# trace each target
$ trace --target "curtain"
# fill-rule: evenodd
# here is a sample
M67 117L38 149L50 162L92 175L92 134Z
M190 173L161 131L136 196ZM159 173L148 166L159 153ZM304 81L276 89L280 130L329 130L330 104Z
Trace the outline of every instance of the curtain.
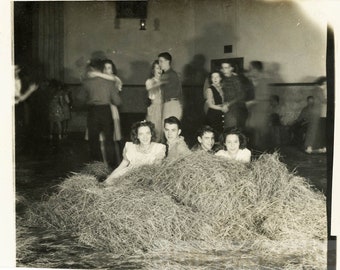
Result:
M63 2L56 1L56 2L49 1L47 2L36 2L35 11L33 15L33 58L38 60L39 64L39 75L41 78L63 80L64 78L63 74L64 64L64 42L63 38L64 34L64 29Z

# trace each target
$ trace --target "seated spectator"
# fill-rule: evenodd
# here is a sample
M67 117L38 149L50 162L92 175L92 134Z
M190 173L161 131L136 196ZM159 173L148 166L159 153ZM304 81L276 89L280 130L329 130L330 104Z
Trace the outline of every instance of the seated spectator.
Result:
M185 156L191 153L191 152L187 145L182 136L180 136L181 132L181 123L179 119L174 116L173 116L166 118L164 121L164 132L166 140L167 147L167 159L174 160Z
M245 135L241 133L238 129L234 128L230 128L232 129L226 130L224 131L221 137L221 145L224 145L224 150L220 150L214 155L219 156L231 161L235 161L239 162L246 163L250 162L251 158L251 152L250 150L246 148L246 139Z
M123 150L123 159L119 166L111 173L104 183L106 185L112 185L117 177L121 176L132 169L143 165L160 164L165 156L166 148L164 144L157 143L155 142L156 138L155 128L153 123L148 121L143 121L134 123L131 130L131 142L126 142L125 146Z
M209 153L215 153L214 149L216 148L215 145L215 133L214 129L207 125L205 125L198 130L197 135L197 140L198 142L193 146L191 150L194 151L205 151Z

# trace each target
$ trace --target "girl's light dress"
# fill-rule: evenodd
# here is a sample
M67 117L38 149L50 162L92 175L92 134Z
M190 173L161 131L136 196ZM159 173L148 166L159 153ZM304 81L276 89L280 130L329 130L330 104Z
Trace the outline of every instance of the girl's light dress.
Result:
M129 165L121 170L115 174L115 177L118 177L124 174L134 168L136 168L145 165L149 165L153 164L157 161L161 160L165 158L166 151L166 147L165 145L160 143L152 142L150 146L150 150L148 153L140 152L138 149L138 145L131 142L126 142L123 152L123 157L127 160L129 161Z
M163 106L161 90L159 86L156 85L159 84L159 80L155 78L151 78L146 81L145 85L148 92L148 96L151 101L151 105L147 108L147 113L146 120L150 121L150 122L154 123L155 127L156 135L157 138L156 141L159 142L161 141L163 134L162 114Z
M239 149L239 150L236 155L236 158L233 158L228 151L224 150L220 150L214 154L217 156L219 156L225 158L229 160L233 160L238 161L243 163L247 163L250 162L251 158L251 152L249 149L245 148L243 149Z

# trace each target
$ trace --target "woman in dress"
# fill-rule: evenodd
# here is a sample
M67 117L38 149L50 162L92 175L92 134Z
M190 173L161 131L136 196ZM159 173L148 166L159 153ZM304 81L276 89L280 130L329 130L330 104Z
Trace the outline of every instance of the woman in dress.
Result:
M132 127L131 134L131 142L126 142L125 146L123 150L123 159L119 166L111 173L104 183L107 186L112 185L116 179L132 169L143 165L160 164L164 158L166 153L166 149L165 145L155 142L156 136L154 124L152 122L144 120L144 121L134 123Z
M218 72L212 72L209 76L210 87L206 89L206 94L207 98L206 102L208 109L206 119L206 124L212 127L218 134L218 135L222 133L224 124L223 119L223 115L224 115L222 110L224 97L221 85L222 75Z
M162 71L159 65L158 60L155 60L152 65L151 70L151 77L146 80L145 85L148 92L148 96L151 101L151 105L147 109L147 114L146 119L151 122L155 124L156 138L156 142L160 142L162 138L163 129L162 124L162 98L160 86L160 79Z

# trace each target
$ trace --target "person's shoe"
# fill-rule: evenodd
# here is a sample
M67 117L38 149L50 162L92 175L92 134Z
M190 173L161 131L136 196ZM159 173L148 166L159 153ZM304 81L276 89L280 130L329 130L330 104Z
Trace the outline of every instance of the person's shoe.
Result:
M317 150L319 151L317 152L322 153L326 153L327 152L326 147L324 147Z
M311 146L308 146L305 150L306 153L311 154L313 150Z

